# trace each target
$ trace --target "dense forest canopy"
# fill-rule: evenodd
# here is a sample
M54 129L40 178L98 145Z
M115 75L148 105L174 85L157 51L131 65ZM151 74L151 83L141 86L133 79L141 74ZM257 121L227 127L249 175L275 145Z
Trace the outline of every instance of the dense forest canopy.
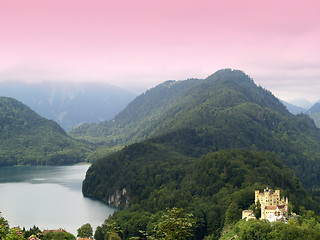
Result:
M147 143L137 143L110 157L108 161L93 166L88 172L83 187L84 192L90 196L94 196L114 204L118 204L126 209L115 213L106 223L116 222L118 227L123 230L123 238L127 239L134 236L141 236L139 231L143 230L150 234L166 209L176 207L185 209L185 211L193 214L196 221L193 239L200 239L210 235L215 239L220 236L220 233L227 222L233 223L241 219L241 210L247 209L254 201L254 190L271 186L281 190L282 194L290 199L292 210L299 213L302 207L319 212L319 200L309 195L293 172L281 163L275 154L268 152L263 152L244 150L223 150L207 154L199 158L188 158L172 152L168 152L160 146ZM232 216L226 214L232 205ZM123 190L117 192L116 188ZM114 173L109 172L109 168Z

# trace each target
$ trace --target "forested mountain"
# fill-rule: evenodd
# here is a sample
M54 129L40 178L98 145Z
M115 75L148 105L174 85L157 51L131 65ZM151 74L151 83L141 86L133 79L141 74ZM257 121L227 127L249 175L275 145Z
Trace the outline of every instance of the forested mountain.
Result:
M110 139L109 144L125 144L129 142L146 139L163 144L181 153L197 157L208 152L230 148L243 148L275 152L285 164L292 168L305 184L311 186L320 184L320 164L318 160L320 155L320 131L308 116L302 114L292 115L281 102L268 91L255 85L252 79L239 70L221 70L204 80L193 79L179 82L167 82L138 97L123 111L114 120L94 126L90 125L87 129L83 128L78 129L78 134L83 133L92 136L104 136ZM170 92L174 87L168 88L170 83L177 89L181 89L176 97L171 97L171 103L167 100L175 91L162 95L167 88ZM158 109L150 112L150 110L156 101ZM97 135L91 133L92 128ZM159 88L158 95L154 94ZM154 97L155 101L150 100Z
M109 146L119 145L123 145L133 141L137 141L139 138L139 133L145 128L151 124L154 120L158 119L160 115L188 89L199 83L200 79L191 79L183 81L167 81L149 90L137 97L122 111L111 120L102 122L98 124L83 124L73 129L69 134L74 137L84 138L88 140L102 141Z
M93 164L88 171L83 186L84 195L96 197L111 204L128 208L115 214L109 221L114 220L124 229L124 238L139 234L139 230L150 231L149 227L156 222L160 213L168 207L182 207L193 213L197 218L196 240L208 235L218 236L226 220L226 213L231 203L236 207L236 216L252 202L254 197L253 189L262 189L267 186L282 189L292 202L295 211L299 213L299 205L319 212L319 198L313 194L313 198L305 191L296 174L308 189L320 187L320 131L308 116L302 114L292 115L281 102L268 91L255 85L253 81L241 71L227 69L219 71L203 80L192 80L194 84L188 87L169 103L147 124L124 137L122 143L142 139L146 140L126 147L122 150ZM139 112L144 120L148 116ZM137 110L126 116L131 117ZM147 108L149 102L144 102Z
M70 164L86 160L87 156L91 149L89 146L78 142L67 135L65 131L54 121L45 119L40 116L28 107L14 99L0 96L0 166L22 164L50 164L54 165L65 164Z
M0 84L0 96L11 97L20 101L28 106L43 117L55 121L63 128L68 131L77 125L83 123L97 123L101 121L110 119L122 110L135 96L135 95L123 89L110 85L99 83L59 83L47 82L35 84L28 84L16 82L12 83L6 82Z

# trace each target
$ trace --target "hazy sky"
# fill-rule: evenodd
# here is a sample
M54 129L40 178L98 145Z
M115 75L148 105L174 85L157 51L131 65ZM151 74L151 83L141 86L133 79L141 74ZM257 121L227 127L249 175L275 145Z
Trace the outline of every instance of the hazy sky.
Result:
M137 91L145 90L168 79L183 80L191 77L204 78L222 68L230 68L241 69L253 78L256 83L270 90L278 97L285 100L304 98L313 101L320 99L320 0L314 0L113 0L0 0L0 81L18 79L28 81L54 80L61 81L103 81Z

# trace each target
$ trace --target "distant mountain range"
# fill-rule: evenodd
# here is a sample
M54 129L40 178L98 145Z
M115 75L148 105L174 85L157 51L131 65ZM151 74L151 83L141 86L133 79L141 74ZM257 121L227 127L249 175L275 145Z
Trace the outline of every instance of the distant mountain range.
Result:
M305 113L307 110L308 109L298 106L297 106L293 104L283 101L281 102L287 107L288 111L292 113L293 114Z
M308 110L305 112L309 114L320 113L320 103L318 102L314 105Z
M37 84L13 83L6 82L0 84L0 96L12 97L22 102L42 116L48 119L56 121L63 128L67 131L71 130L75 126L85 122L92 123L110 119L124 108L135 96L133 93L117 87L110 85L98 83L56 83L50 82Z
M317 127L320 128L320 102L315 103L310 109L303 108L287 102L283 101L283 103L291 113L295 114L304 113L309 115L314 121Z
M320 128L320 104L319 102L317 103L308 110L306 111L306 115L307 114L314 120L316 125Z

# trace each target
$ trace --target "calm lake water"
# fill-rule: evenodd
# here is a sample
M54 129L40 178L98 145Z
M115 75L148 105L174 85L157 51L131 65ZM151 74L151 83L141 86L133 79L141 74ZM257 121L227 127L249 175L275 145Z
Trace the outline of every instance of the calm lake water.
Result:
M107 217L116 210L98 201L83 197L81 189L83 180L89 165L75 165L73 166L33 166L11 167L0 167L0 210L2 217L9 221L10 227L17 226L29 228L35 225L42 229L52 229L63 228L75 235L77 234L77 229L86 223L90 223L95 232L96 227L102 224Z

